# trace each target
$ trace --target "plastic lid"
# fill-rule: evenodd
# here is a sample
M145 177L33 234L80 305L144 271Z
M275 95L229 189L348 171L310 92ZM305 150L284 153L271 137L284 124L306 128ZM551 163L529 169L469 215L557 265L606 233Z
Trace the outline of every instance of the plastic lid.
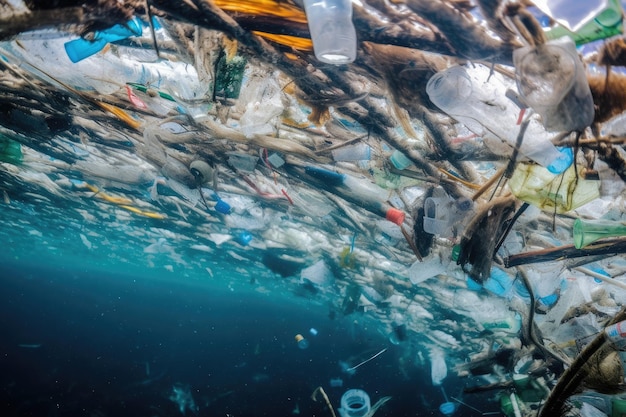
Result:
M393 208L391 208L387 210L385 218L390 221L398 225L402 225L405 219L405 214L403 211Z

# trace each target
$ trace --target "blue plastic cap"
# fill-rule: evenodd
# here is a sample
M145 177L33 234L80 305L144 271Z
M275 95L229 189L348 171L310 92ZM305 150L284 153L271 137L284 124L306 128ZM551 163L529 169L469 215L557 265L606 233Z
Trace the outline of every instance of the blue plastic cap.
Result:
M230 211L231 210L231 206L223 200L219 199L217 202L217 204L215 206L216 211L223 214L228 214Z

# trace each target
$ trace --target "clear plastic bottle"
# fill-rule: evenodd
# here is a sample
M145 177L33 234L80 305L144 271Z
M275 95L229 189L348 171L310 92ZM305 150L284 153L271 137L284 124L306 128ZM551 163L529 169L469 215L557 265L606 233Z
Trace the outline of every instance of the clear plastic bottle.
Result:
M309 346L309 341L302 336L301 334L297 334L295 337L296 342L299 348L303 350L307 349Z
M334 193L354 203L371 212L381 216L394 223L400 225L404 222L405 216L404 212L393 207L385 201L389 200L390 192L367 180L317 167L311 166L305 167L305 173L315 178L323 183L325 187Z

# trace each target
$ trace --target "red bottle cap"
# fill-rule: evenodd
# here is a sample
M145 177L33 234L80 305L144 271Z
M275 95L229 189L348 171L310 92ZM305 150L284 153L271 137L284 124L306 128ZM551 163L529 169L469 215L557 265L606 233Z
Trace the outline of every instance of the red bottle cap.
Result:
M405 214L403 211L393 208L389 208L386 213L386 214L385 218L390 221L398 225L402 225L405 219Z

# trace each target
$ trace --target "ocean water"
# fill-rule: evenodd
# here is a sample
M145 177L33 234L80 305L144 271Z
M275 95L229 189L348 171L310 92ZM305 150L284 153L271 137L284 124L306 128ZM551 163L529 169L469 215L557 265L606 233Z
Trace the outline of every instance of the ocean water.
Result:
M61 265L49 265L29 259L4 259L0 271L0 320L2 332L0 343L0 405L3 416L260 416L331 416L325 404L310 398L316 387L323 386L336 410L343 392L353 387L368 392L373 404L384 395L393 398L375 414L382 416L437 416L440 403L444 402L442 391L431 385L429 366L418 366L405 358L407 346L390 344L368 317L361 315L342 316L323 303L287 294L259 293L246 277L239 276L228 267L212 280L166 275L151 271L124 273L120 265L111 262L110 270L84 267L77 256L75 265L68 259ZM444 385L447 393L482 411L498 410L497 404L488 397L461 396L462 383L452 376ZM342 360L353 366L385 348L384 352L349 375L340 368ZM294 338L299 332L310 341L308 349L299 349ZM472 416L482 414L462 405L455 415ZM343 379L343 387L330 387L330 379Z

